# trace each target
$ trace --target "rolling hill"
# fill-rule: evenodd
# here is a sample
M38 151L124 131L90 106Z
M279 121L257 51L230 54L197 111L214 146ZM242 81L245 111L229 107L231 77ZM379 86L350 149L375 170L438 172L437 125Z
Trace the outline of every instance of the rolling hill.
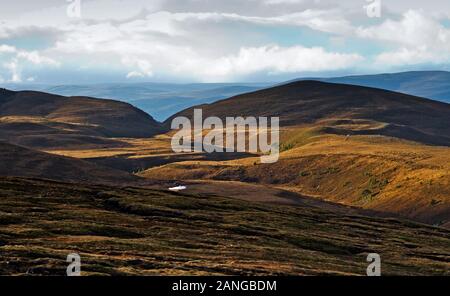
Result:
M185 180L208 180L235 181L262 184L284 189L314 198L361 208L392 213L423 222L450 228L450 129L448 123L450 119L450 104L378 89L313 81L298 81L289 84L238 96L211 104L198 106L203 109L203 117L217 116L223 119L228 116L279 116L281 129L280 160L273 164L261 164L258 156L241 159L203 162L186 160L147 169L139 174L150 179ZM194 107L175 115L191 117ZM169 126L170 119L164 125Z
M130 104L150 114L158 121L163 121L175 113L183 110L194 105L212 102L239 94L257 90L272 85L271 83L198 83L186 84L164 83L152 83L110 83L83 85L50 85L28 84L5 84L5 87L16 90L33 90L46 92L66 96L83 96L99 98L107 98L122 101Z
M375 251L383 256L383 275L448 275L449 252L450 198L450 164L448 120L448 104L377 89L312 81L303 81L242 95L202 107L206 116L281 116L281 157L276 164L260 164L258 154L207 154L197 153L175 154L170 147L171 133L157 134L164 128L149 116L129 105L113 101L74 97L69 98L36 92L17 92L5 90L0 91L0 138L51 152L47 153L0 141L0 253L0 275L63 275L67 266L66 257L69 250L82 256L82 273L91 275L364 275L367 266L366 255ZM186 191L177 193L163 190L179 181L189 186ZM189 116L191 109L179 113Z
M141 179L125 172L113 169L75 158L60 156L29 149L27 148L6 143L0 142L0 176L9 176L55 180L76 183L85 183L94 184L98 183L105 184L138 184Z
M5 88L16 90L31 90L51 93L66 96L81 96L113 99L129 103L150 114L158 121L163 121L174 114L195 105L211 103L237 95L270 87L276 85L276 83L194 83L190 84L156 83L145 82L147 83L113 83L52 85L3 83ZM333 83L347 84L379 88L445 102L450 102L450 72L442 71L415 71L408 72L368 75L361 75L327 78L303 78L290 81L311 80Z
M126 103L110 100L106 100L83 97L66 97L45 93L29 91L18 92L0 89L0 139L9 142L36 148L61 147L84 145L93 146L100 145L107 146L122 145L113 139L120 137L135 138L149 137L161 131L160 124L149 115L142 111Z
M192 119L193 108L202 108L204 117L217 116L224 120L227 116L252 116L256 117L263 116L269 117L276 116L280 117L280 125L285 127L308 124L320 125L329 132L340 134L377 134L391 136L430 144L450 146L450 130L448 124L450 120L450 104L435 101L379 89L349 85L328 83L315 81L298 81L287 84L237 96L211 104L200 105L183 111L169 118L164 124L168 129L172 119L177 116L185 116ZM354 128L358 125L366 125L367 128Z
M383 74L352 76L329 78L318 78L313 80L319 80L325 82L349 84L356 85L379 88L427 98L450 103L450 72L442 71L413 71L409 72Z

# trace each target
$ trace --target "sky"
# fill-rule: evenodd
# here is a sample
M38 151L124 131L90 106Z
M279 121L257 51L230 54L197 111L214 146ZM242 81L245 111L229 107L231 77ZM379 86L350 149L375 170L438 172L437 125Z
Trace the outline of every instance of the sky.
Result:
M450 1L446 0L257 0L16 0L0 0L0 83L30 83L53 84L122 82L275 82L301 77L322 77L422 70L450 70Z

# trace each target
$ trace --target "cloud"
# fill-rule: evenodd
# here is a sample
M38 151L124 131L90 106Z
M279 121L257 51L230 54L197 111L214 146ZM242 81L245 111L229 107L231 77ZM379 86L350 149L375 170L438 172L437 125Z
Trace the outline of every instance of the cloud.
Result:
M43 56L37 51L30 51L32 52L24 51L19 51L17 54L17 58L22 58L36 65L45 65L56 66L56 67L60 66L60 62L55 61L55 60L45 56Z
M127 20L122 22L87 22L71 26L50 51L55 55L66 54L90 57L97 60L100 55L103 62L121 63L126 70L125 78L151 77L165 73L174 77L189 77L194 80L211 81L231 80L267 70L272 75L302 71L314 72L321 71L332 71L354 65L363 58L356 53L342 54L318 46L308 47L300 45L285 47L274 44L245 44L245 35L250 33L227 31L223 35L219 32L215 33L217 39L204 41L205 28L209 28L214 34L218 23L236 22L279 26L290 25L314 27L325 31L332 30L349 31L349 27L345 21L331 18L327 20L325 16L334 14L330 12L309 10L299 13L270 18L254 17L222 13L174 13L166 12L150 13L142 19Z
M129 72L126 76L126 78L142 78L146 76L143 73L135 71L131 71L133 72Z
M0 57L2 57L4 61L3 64L3 68L10 72L11 78L7 81L17 83L22 81L22 69L29 66L27 64L38 66L46 66L59 67L60 63L50 58L43 55L37 51L29 51L17 49L15 46L13 46L2 44L0 47ZM31 81L31 77L26 80ZM4 81L4 78L1 79Z
M172 77L187 78L202 81L225 81L243 79L247 76L265 71L271 75L279 75L284 73L330 71L351 67L363 60L363 56L353 53L340 53L329 51L321 47L312 47L296 46L284 47L274 44L255 46L239 46L230 53L208 52L204 55L201 48L194 40L182 38L184 32L176 30L176 24L167 24L165 33L180 34L179 39L185 42L173 42L172 38L153 34L147 31L148 24L133 22L133 26L128 23L116 25L108 24L96 24L86 25L68 33L63 40L59 41L54 51L80 55L85 54L95 57L101 53L103 60L119 61L127 69L126 78L135 78L154 77L155 73L169 73ZM214 18L221 19L224 15L210 14L201 14L194 17L202 20ZM187 14L177 14L172 17L179 21L189 19L195 16ZM159 14L157 20L165 19ZM219 39L215 47L221 46ZM142 30L135 27L141 26Z
M9 35L6 28L4 27L4 23L0 21L0 39L8 38L9 36Z
M302 46L282 47L275 45L249 48L241 48L238 54L222 57L214 60L195 63L199 66L192 67L192 62L186 65L181 65L179 69L196 73L203 77L230 79L233 77L240 77L254 73L263 72L267 72L273 75L284 73L309 72L316 72L342 69L353 66L364 59L358 54L344 54L333 52L328 52L324 49L320 47L307 48Z
M152 65L149 61L141 59L131 58L127 56L122 59L122 63L127 66L136 68L139 70L132 71L128 73L126 77L128 78L143 77L152 77L153 75L152 69Z
M388 20L377 26L357 29L357 35L362 38L375 40L381 42L388 42L399 48L384 52L377 55L375 60L377 64L384 64L388 66L409 65L427 63L448 63L450 59L450 29L440 24L438 20L426 16L419 11L409 10L403 14L402 18L398 21Z
M434 0L427 1L431 10L408 9L417 5L408 5L407 1L384 2L383 19L371 20L364 14L364 0L339 1L335 0L238 0L218 1L214 0L158 1L136 0L123 1L117 0L82 1L82 19L69 19L66 14L67 3L58 4L49 0L43 0L45 4L34 4L24 13L17 4L8 4L5 21L0 24L0 64L8 63L7 73L13 78L29 77L42 77L51 75L36 75L35 70L56 69L81 76L87 72L121 75L122 79L148 79L204 81L244 80L256 77L281 77L285 74L298 75L303 72L327 73L331 71L351 72L383 69L427 63L448 65L450 52L450 30L442 18L445 7ZM25 2L19 0L10 3Z
M339 10L320 10L308 9L306 10L273 16L266 16L262 17L258 16L250 16L233 13L171 13L165 12L164 15L166 19L164 21L159 13L154 14L148 17L149 20L155 20L154 16L160 16L158 17L161 21L170 22L187 22L195 20L207 23L208 22L224 22L228 21L280 26L285 25L305 27L320 31L334 33L348 33L353 30L349 22L344 18Z
M421 64L429 63L433 64L450 63L450 54L447 52L440 52L430 51L427 46L423 46L416 48L412 49L406 48L402 48L398 50L389 52L384 52L376 56L375 63L379 66L391 67L396 66L414 65Z
M9 62L4 63L4 67L9 70L10 70L11 74L11 79L8 81L17 83L18 82L22 82L21 73L21 71L17 59L14 59Z
M0 45L0 54L5 53L14 53L16 52L16 48L14 46L4 45Z
M437 20L427 17L418 11L410 10L405 13L399 21L387 20L380 25L364 28L361 27L357 29L357 34L359 37L377 40L387 41L401 44L407 46L421 46L425 44L432 46L438 44L447 48L450 48L450 30L439 23Z

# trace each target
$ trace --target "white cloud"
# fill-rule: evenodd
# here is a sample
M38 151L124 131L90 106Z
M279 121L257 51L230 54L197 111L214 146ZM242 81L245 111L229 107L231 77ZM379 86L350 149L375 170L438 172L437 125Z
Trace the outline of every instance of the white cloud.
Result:
M364 28L358 28L357 35L362 38L370 39L382 42L389 42L398 47L396 49L381 53L376 58L376 63L388 66L407 65L411 65L425 63L448 63L450 59L450 29L446 28L435 19L426 16L418 11L408 10L399 21L387 20L380 25Z
M322 31L324 32L340 34L352 34L354 30L349 21L344 18L342 12L337 10L304 10L306 11L294 13L273 18L275 20L279 20L283 24L291 25L306 26L314 30Z
M234 78L260 72L268 72L273 75L285 73L308 72L316 72L342 69L353 66L364 59L360 55L354 54L344 54L332 52L328 52L322 48L318 47L309 48L301 46L286 47L282 47L275 45L240 49L239 53L212 60L204 59L193 61L178 65L174 70L175 72L193 73L207 81L221 81L231 80Z
M449 48L450 46L450 29L446 28L437 21L417 11L408 10L399 21L387 20L380 25L364 28L358 28L357 33L359 37L392 42L408 46L420 46L428 43L430 46L439 44Z
M412 65L428 63L436 64L445 63L450 63L450 57L449 53L430 51L427 46L422 46L417 48L412 49L406 48L400 48L399 50L381 53L382 54L377 55L375 61L378 66L390 67L397 66Z
M103 62L121 63L127 71L126 78L151 77L163 73L180 77L190 77L196 80L209 81L231 80L267 70L272 74L293 73L301 71L310 72L336 70L354 65L363 58L357 54L342 54L326 50L321 47L309 47L300 46L282 47L275 44L247 45L242 35L231 34L227 36L216 34L216 40L210 40L204 45L202 38L209 23L216 24L222 22L249 22L254 24L275 25L290 25L314 27L324 31L351 31L350 26L343 20L324 17L336 14L331 12L307 10L299 13L270 18L240 16L236 14L214 13L177 13L161 12L149 14L143 19L114 23L85 23L70 26L49 53L58 54L84 56L97 60L100 55Z
M16 52L16 48L12 46L6 45L0 45L0 54L5 53L14 53Z
M30 51L32 52L24 51L19 51L17 54L17 58L22 58L34 64L39 65L41 65L60 66L60 63L48 57L44 56L43 56L37 51Z
M142 78L146 76L140 72L134 71L131 72L129 72L126 77L126 78L130 79L128 78Z
M96 1L83 1L83 19L68 19L65 13L66 3L48 5L43 9L33 9L10 18L0 25L0 37L10 35L10 42L0 41L11 45L0 45L1 62L15 63L16 75L10 66L11 77L19 78L22 68L24 77L37 73L27 73L29 69L60 66L61 62L80 73L88 70L117 72L125 78L179 78L188 80L216 81L245 79L261 73L276 75L287 73L312 72L358 69L364 70L392 66L412 65L420 63L449 63L450 49L450 29L442 24L442 10L439 18L427 11L409 10L406 0L385 3L384 18L379 20L369 20L364 13L364 0L339 1L333 0L238 0L219 1L213 0L160 1L132 0L127 1L115 0L100 0ZM12 37L33 35L33 42L41 37L46 45L32 50L29 45L25 51ZM435 0L429 0L428 4L440 7ZM373 44L375 53L367 49ZM338 48L345 48L345 53L339 52ZM395 14L403 9L403 15Z
M11 74L11 79L7 82L13 82L17 83L18 82L22 82L21 75L21 71L18 62L16 58L15 58L9 62L4 63L4 67L9 70L10 70Z
M233 13L165 13L166 21L187 22L194 20L205 22L215 21L213 22L225 21L244 22L269 25L285 25L309 27L309 28L320 31L340 34L349 33L353 30L350 24L343 16L341 11L337 10L320 10L308 9L301 11L294 12L287 14L283 14L275 16L266 16L262 17L258 16L250 16ZM147 18L153 20L153 15Z
M320 47L309 47L299 46L283 47L276 45L267 45L247 47L243 46L236 48L234 52L225 54L214 53L202 54L197 44L172 44L172 40L146 34L139 30L130 32L128 25L113 26L110 24L101 26L96 25L86 26L75 32L68 33L65 40L59 41L54 51L96 56L101 55L103 60L119 61L128 71L125 78L135 78L152 77L156 74L167 73L176 77L188 77L192 79L203 81L227 81L245 78L245 76L266 71L274 75L286 73L292 73L305 71L312 72L344 69L355 65L363 59L359 54L343 54L335 52L330 52ZM183 19L187 16L176 15L177 19ZM198 17L213 17L212 13ZM98 38L94 37L98 34L102 35ZM220 46L220 42L214 46ZM126 32L122 29L126 27ZM85 34L80 32L90 32Z
M0 45L0 55L4 56L3 68L10 72L11 77L7 82L16 82L14 83L22 82L22 69L28 66L27 64L35 65L40 66L48 66L59 67L60 63L50 58L43 55L37 51L30 51L20 50L13 46L2 44L4 45ZM30 78L35 79L31 77L26 80L31 82Z
M129 72L126 77L128 78L141 77L149 77L153 76L152 67L153 67L151 63L150 62L146 60L127 57L125 57L121 60L123 64L129 67L137 68L137 70Z

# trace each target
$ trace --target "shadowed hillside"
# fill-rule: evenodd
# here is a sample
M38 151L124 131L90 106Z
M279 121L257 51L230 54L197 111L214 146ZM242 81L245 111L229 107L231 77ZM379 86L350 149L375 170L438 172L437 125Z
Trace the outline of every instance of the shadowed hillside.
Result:
M203 116L217 116L223 119L228 116L234 117L239 116L278 116L282 127L306 124L317 124L334 127L342 120L366 120L382 124L376 129L359 129L357 134L379 134L397 137L435 145L450 145L450 129L448 123L450 119L450 108L449 104L384 90L357 86L310 81L300 81L238 96L208 105L202 105L190 108L173 116L185 116L191 119L194 108L203 108ZM341 129L336 133L343 133L354 134L355 130ZM165 122L166 128L170 128L171 118Z
M96 183L120 184L137 183L139 178L124 172L95 164L87 161L45 153L6 143L0 142L0 176L14 176L38 178L57 180L69 182Z
M148 137L160 132L160 125L150 116L144 112L126 103L109 100L105 100L83 97L64 97L45 93L28 91L16 92L2 89L0 93L0 138L7 141L32 147L43 148L50 146L55 147L65 147L69 145L120 145L109 138L118 137Z
M257 90L272 85L271 83L204 83L184 84L162 83L147 82L141 83L132 83L110 83L75 85L54 85L26 84L22 83L18 84L14 84L8 83L4 84L6 88L16 90L33 90L46 92L66 96L83 96L99 98L107 98L121 101L129 103L150 114L158 121L163 121L175 113L195 105L214 102L218 100L228 98L235 95Z
M82 262L82 275L366 275L367 254L374 252L381 254L383 275L449 275L450 234L447 230L401 220L338 214L322 209L304 206L294 207L265 205L215 196L190 195L157 190L95 186L84 186L44 181L9 178L0 178L0 275L65 275L67 265L66 258L69 253L75 252L80 254Z

